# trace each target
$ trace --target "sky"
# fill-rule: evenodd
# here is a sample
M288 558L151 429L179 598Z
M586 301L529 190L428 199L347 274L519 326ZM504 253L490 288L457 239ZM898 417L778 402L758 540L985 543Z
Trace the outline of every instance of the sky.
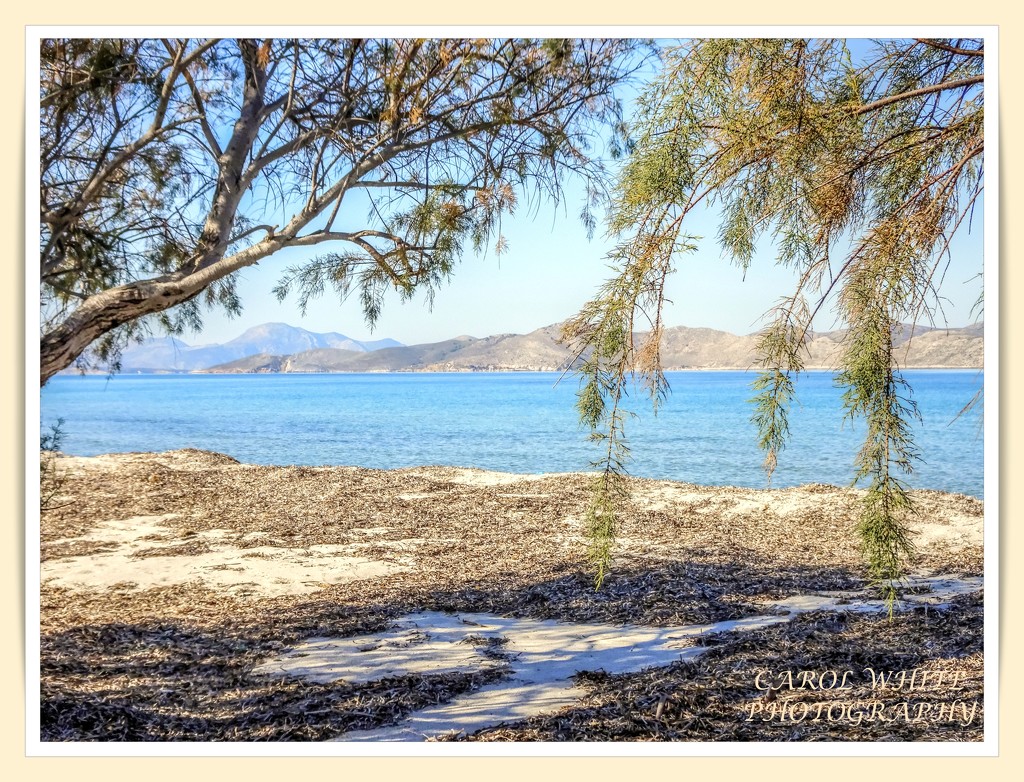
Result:
M441 341L459 335L481 337L504 333L524 333L562 321L574 314L611 273L606 255L614 243L599 233L590 241L576 215L580 201L573 201L571 195L561 209L546 203L533 215L518 215L504 226L510 249L499 258L492 251L484 256L466 255L456 268L450 283L439 288L431 308L422 294L404 303L396 294L389 298L373 332L366 326L356 297L343 304L329 292L313 303L302 317L294 295L279 303L271 291L285 267L308 257L305 250L286 257L274 256L239 273L238 289L244 308L241 317L229 318L217 311L207 313L203 333L183 337L192 344L224 342L263 322L283 322L315 332L338 332L359 340L389 337L407 344ZM721 254L716 240L717 230L713 212L694 221L693 232L704 237L695 253L680 257L667 287L666 326L711 327L739 335L758 330L763 314L794 288L796 279L791 270L775 265L772 245L764 240L746 275ZM941 291L946 300L946 322L953 328L974 322L973 308L982 285L977 277L983 255L980 212L973 231L954 238L951 263ZM838 327L833 314L827 310L814 324L823 332Z
M294 295L279 303L272 291L285 268L315 256L316 250L304 248L278 254L238 273L238 292L243 304L243 315L231 318L218 310L207 311L201 333L184 335L185 341L196 344L227 342L252 326L268 322L283 322L317 332L338 332L358 340L391 338L407 344L441 341L459 335L481 337L504 333L526 333L567 319L579 310L610 274L606 255L614 244L599 228L592 241L577 217L584 197L578 183L568 182L563 203L522 203L516 216L504 220L502 231L510 245L500 258L492 251L481 257L467 252L448 283L437 291L431 308L423 294L403 303L396 293L389 298L373 331L365 324L356 295L344 304L329 292L311 305L303 317ZM703 237L696 252L680 257L667 287L666 326L706 327L744 335L759 329L762 316L795 287L796 277L791 270L775 265L775 252L769 240L762 241L746 274L724 257L717 243L717 213L691 214L689 232ZM976 320L973 310L983 284L977 276L983 265L982 203L969 233L964 226L951 244L952 258L941 290L945 318L936 325L965 326ZM821 332L841 327L827 306L813 326Z

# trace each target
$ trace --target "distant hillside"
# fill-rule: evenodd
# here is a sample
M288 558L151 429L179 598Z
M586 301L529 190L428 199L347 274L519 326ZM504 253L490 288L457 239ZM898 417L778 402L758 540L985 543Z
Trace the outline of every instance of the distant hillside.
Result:
M366 353L334 349L317 349L289 355L262 355L230 362L208 369L213 373L262 372L383 372L406 371L545 371L563 368L569 358L569 351L555 342L559 327L552 326L524 335L498 335L480 339L464 336L436 343L388 348Z
M749 368L756 364L757 334L737 336L721 331L680 327L666 330L662 342L662 361L666 369L713 368ZM894 335L897 360L901 366L909 368L936 368L983 367L983 324L977 324L966 328L945 330L919 326L912 333L905 327ZM839 362L845 331L813 333L807 345L808 354L805 360L807 368L835 369Z
M507 334L478 338L463 336L437 343L384 348L370 352L335 348L319 348L287 354L267 352L224 363L205 370L212 373L308 372L483 371L557 371L566 368L573 358L569 350L556 342L561 326L553 325L523 335ZM662 362L666 370L697 369L747 369L756 366L756 335L738 336L726 332L703 328L674 327L665 330L662 343ZM967 368L983 366L983 325L948 330L919 327L909 343L909 331L896 334L897 354L901 367ZM843 332L815 333L808 344L807 368L831 369L836 367L840 355Z
M317 349L335 349L361 353L399 346L399 342L389 339L362 342L338 333L316 333L282 323L268 323L250 328L238 337L226 343L193 346L173 337L154 338L124 350L121 361L122 371L188 371L204 369L225 363L261 355L286 355Z

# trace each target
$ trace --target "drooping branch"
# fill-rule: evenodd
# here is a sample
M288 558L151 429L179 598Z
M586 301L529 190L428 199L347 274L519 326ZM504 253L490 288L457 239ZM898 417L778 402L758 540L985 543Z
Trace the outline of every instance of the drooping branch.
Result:
M648 86L634 128L636 145L620 176L610 228L622 239L612 257L620 261L615 280L643 277L653 258L669 268L673 257L694 249L686 233L690 214L704 202L720 207L719 241L726 255L746 268L759 250L758 239L766 234L774 240L778 262L797 270L799 281L758 339L762 370L754 386L755 420L769 478L788 439L788 414L803 361L801 353L817 313L834 294L850 334L841 369L849 412L867 421L869 434L854 464L857 478L871 480L859 530L872 577L883 583L890 600L908 552L905 491L894 472L909 470L917 457L909 421L915 416L892 353L892 331L899 317L917 318L927 308L928 296L938 298L933 257L944 252L981 188L984 102L981 48L945 42L880 42L878 50L855 67L843 40L699 40L669 53L662 75ZM578 357L591 356L580 368L583 422L601 420L601 439L623 436L605 412L628 377L615 355L601 353L602 331L576 325L601 323L624 311L643 311L646 286L629 295L590 301L571 323ZM649 285L663 288L663 279L653 276Z

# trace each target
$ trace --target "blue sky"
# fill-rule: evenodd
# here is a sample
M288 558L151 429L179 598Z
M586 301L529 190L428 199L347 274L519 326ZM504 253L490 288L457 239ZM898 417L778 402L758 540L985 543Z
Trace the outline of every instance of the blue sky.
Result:
M207 313L203 332L184 336L186 341L196 344L227 341L253 325L276 320L319 332L334 331L358 339L391 337L407 344L438 341L464 334L480 337L500 333L525 333L566 319L576 312L610 274L606 255L613 245L600 228L592 241L576 216L583 202L582 191L570 181L563 203L522 203L518 214L505 220L502 230L509 242L508 251L499 258L492 252L482 257L467 253L449 283L438 291L431 309L423 295L405 303L393 294L372 333L364 321L356 297L342 304L330 293L311 305L303 318L294 295L279 303L271 292L285 268L312 256L306 248L276 255L238 274L238 289L244 308L242 316L230 319L218 310ZM680 258L668 287L667 326L709 327L743 335L757 330L764 314L796 285L793 271L775 265L771 241L763 241L747 275L721 255L717 242L717 213L691 214L690 232L704 237L697 252ZM940 293L944 297L945 322L955 328L975 321L974 307L982 285L977 275L983 266L982 221L983 205L981 201L970 233L963 227L951 246L952 259ZM828 308L814 324L819 331L839 327ZM863 49L864 42L856 41L851 49ZM360 207L351 210L356 221Z
M535 215L518 215L504 224L510 250L499 258L492 252L483 257L466 255L449 283L438 291L431 311L423 296L403 303L395 294L387 304L372 334L364 323L357 299L341 304L330 293L312 304L303 318L293 296L280 304L271 292L284 267L302 259L303 254L273 257L240 272L239 291L245 308L241 317L230 319L218 312L209 312L203 334L184 336L189 343L220 342L233 338L250 326L277 320L318 332L337 331L357 339L391 337L407 344L437 341L464 334L480 337L500 333L523 333L561 321L576 312L610 273L605 255L613 244L601 235L588 242L585 230L576 217L580 202L571 192L562 209L546 203ZM667 326L711 327L743 335L758 329L760 317L794 286L795 277L791 270L775 266L773 249L767 242L745 275L721 255L715 239L716 228L713 214L694 221L694 232L705 236L697 252L680 258L668 287ZM963 326L974 321L971 311L982 285L976 276L983 262L980 211L972 233L958 236L953 242L953 258L941 292L949 301L945 313L950 326ZM829 330L836 324L830 312L816 322L818 330Z

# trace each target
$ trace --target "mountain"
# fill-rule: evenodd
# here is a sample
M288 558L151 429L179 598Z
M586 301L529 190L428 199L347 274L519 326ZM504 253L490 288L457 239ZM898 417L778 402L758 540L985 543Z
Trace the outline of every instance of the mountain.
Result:
M318 349L334 349L360 353L402 346L399 342L391 339L359 341L335 332L317 333L282 323L268 323L250 328L238 337L225 343L193 346L173 337L153 338L127 348L121 357L122 371L194 371L263 354L285 355Z
M366 342L357 341L336 332L324 333L316 333L282 323L266 323L249 329L238 337L220 346L223 351L237 351L240 357L266 353L291 354L321 348L329 348L360 352L372 351L383 348L401 346L399 342L389 339Z
M984 355L983 323L963 328L943 329L919 326L912 331L903 325L894 332L895 355L900 366L906 368L965 368L982 367ZM662 342L662 361L665 369L715 368L745 369L757 367L756 346L758 338L756 334L737 336L716 330L679 327L665 330ZM845 330L827 332L814 332L809 335L804 365L809 369L834 369L839 365Z
M441 342L409 346L388 347L370 352L328 347L289 353L266 352L223 363L204 370L213 373L313 372L478 371L558 371L566 368L574 358L569 350L557 342L560 325L552 325L523 335L505 334L481 338L463 336ZM673 327L664 330L662 342L662 364L666 370L695 369L749 369L755 367L757 335L739 336L707 328ZM958 329L935 329L919 327L909 342L910 332L905 329L896 333L897 356L901 366L944 368L979 367L983 366L983 325ZM807 368L836 368L842 347L843 332L813 333L808 344Z

